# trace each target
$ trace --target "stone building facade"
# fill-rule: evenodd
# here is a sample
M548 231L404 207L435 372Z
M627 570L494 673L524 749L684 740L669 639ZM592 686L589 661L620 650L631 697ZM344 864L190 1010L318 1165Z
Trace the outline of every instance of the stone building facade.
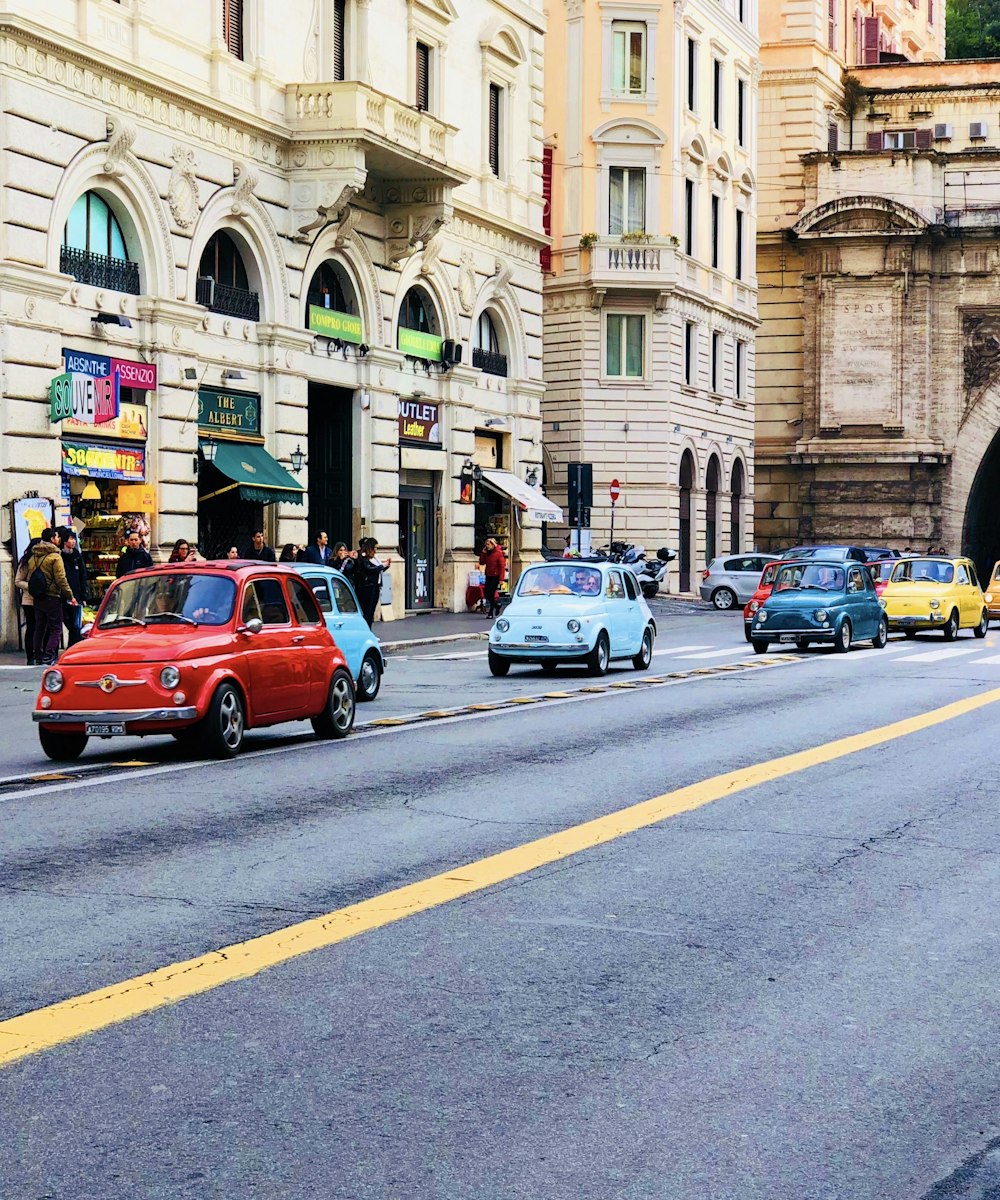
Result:
M5 525L0 553L0 618L7 642L15 638L11 557L42 511L91 531L94 574L105 574L125 517L142 522L157 555L183 537L218 555L262 524L271 544L304 543L317 525L347 542L372 534L394 560L391 617L418 607L464 608L468 571L477 557L479 507L462 484L476 462L494 470L491 513L506 524L513 559L538 553L541 524L505 490L541 468L542 20L540 4L476 0L459 11L447 0L347 0L342 4L209 0L172 27L143 0L14 1L0 19L3 183L0 210L0 493ZM118 400L118 416L102 419L101 398Z
M618 479L622 493L614 512L615 535L655 548L667 543L680 551L671 576L672 590L692 591L698 568L717 553L748 549L754 539L749 513L753 484L754 333L756 326L756 90L758 75L756 3L750 0L690 0L664 5L615 0L570 0L550 10L546 49L546 166L551 165L551 269L545 281L545 443L547 492L562 504L567 500L567 466L576 461L593 463L594 495L590 533L596 545L607 540L611 527L610 481Z

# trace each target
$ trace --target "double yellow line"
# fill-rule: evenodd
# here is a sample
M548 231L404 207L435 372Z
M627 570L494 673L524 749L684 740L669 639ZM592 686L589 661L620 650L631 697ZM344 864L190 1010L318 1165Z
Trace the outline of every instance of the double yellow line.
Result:
M910 718L742 769L728 772L336 911L288 927L0 1022L0 1062L1 1066L196 995L423 912L612 841L730 795L917 733L1000 701L1000 688Z

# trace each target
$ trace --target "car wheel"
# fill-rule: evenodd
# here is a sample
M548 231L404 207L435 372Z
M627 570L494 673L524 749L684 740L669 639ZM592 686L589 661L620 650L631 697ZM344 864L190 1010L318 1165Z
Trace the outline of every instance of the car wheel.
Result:
M542 674L546 676L555 676L557 672L557 668L558 664L554 662L542 662L540 665Z
M653 647L653 635L652 630L648 625L644 632L641 646L639 651L632 659L633 667L637 670L645 670L649 668L651 662Z
M356 708L356 693L354 683L349 671L343 667L338 667L334 673L326 703L322 712L310 721L316 736L324 739L343 738L349 734L354 724Z
M234 757L241 748L245 733L245 710L242 698L236 687L230 683L222 683L215 692L206 715L201 724L199 739L204 752L211 757L224 759Z
M948 621L944 627L943 632L944 640L948 641L952 641L957 638L959 630L959 615L957 610L953 609L950 614Z
M880 649L884 648L888 640L888 628L887 623L883 617L879 623L878 630L875 637L871 640L874 648Z
M359 702L369 702L374 700L379 693L382 674L381 667L377 656L373 651L369 651L364 657L359 675L356 692L356 697Z
M980 639L985 638L989 627L989 616L987 611L983 610L980 622L974 629L974 636Z
M762 639L756 638L751 639L754 652L758 654L763 654L767 653L768 647L768 642Z
M46 756L50 759L57 762L69 762L77 760L82 754L88 743L88 736L84 734L71 734L55 732L40 725L38 730L41 748Z
M598 636L594 648L587 656L586 661L589 675L602 676L607 672L610 659L610 653L608 637L606 633L602 631Z
M510 665L509 661L497 655L490 649L488 655L489 668L491 673L494 677L504 677L509 673Z
M914 640L916 637L916 630L908 628L903 631L906 639L910 640Z
M852 627L850 621L845 618L836 634L834 645L836 653L846 653L851 649L852 635Z
M734 591L727 587L719 587L711 594L711 601L716 608L720 610L729 610L735 608L738 602L737 597Z

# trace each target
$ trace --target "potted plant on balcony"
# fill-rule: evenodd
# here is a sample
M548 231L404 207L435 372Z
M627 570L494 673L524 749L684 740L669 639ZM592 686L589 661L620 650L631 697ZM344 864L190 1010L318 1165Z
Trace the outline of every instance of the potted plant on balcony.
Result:
M624 232L620 235L620 239L623 243L630 244L648 244L651 240L651 235L644 230L633 230Z

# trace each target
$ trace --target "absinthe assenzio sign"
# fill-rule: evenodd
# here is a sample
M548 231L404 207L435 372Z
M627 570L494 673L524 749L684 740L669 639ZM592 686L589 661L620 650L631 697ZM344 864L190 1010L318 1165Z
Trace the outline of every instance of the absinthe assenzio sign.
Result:
M399 398L399 441L417 442L424 444L439 444L441 439L438 418L438 405L424 402L418 399Z

